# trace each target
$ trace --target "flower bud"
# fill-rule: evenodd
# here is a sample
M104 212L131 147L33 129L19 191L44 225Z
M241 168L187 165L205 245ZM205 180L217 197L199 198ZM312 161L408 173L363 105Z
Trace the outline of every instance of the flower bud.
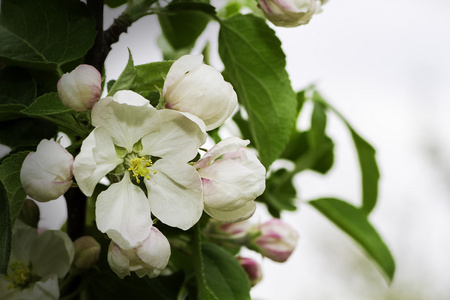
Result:
M238 256L237 259L243 268L247 275L249 279L250 283L252 287L254 286L261 281L263 276L262 269L259 263L252 259Z
M94 105L101 94L101 74L93 66L82 64L71 72L63 75L58 82L57 87L59 97L64 105L76 111L85 111L89 109Z
M152 278L156 277L166 268L171 254L170 245L166 237L156 228L152 227L149 237L145 240L141 246L126 250L121 249L117 244L111 241L108 251L108 262L112 270L122 279L126 276L130 275L130 271L134 271L138 277L142 277L146 275Z
M265 168L251 151L244 147L250 143L235 137L230 137L220 142L209 150L202 158L194 164L202 180L203 190L204 210L211 216L216 219L226 222L233 222L245 220L252 216L256 208L255 199L262 194L265 188Z
M259 251L264 256L276 262L285 262L290 257L296 246L299 236L297 232L293 227L279 219L273 219L260 225L259 227L261 234L254 242L252 249Z
M101 248L99 243L91 236L82 236L74 241L75 254L73 264L74 262L75 267L79 269L86 270L90 268L95 265L98 260Z
M65 193L71 187L73 174L72 175L73 156L63 147L59 143L52 140L44 140L38 144L36 152L31 152L24 160L20 173L21 183L27 195L36 200L41 202L45 202L56 199Z
M206 130L211 130L216 128L223 124L231 115L237 105L237 96L231 84L224 81L223 77L217 70L212 67L202 63L203 55L185 55L173 63L167 75L163 88L162 94L164 98L166 108L190 113L202 119L206 125Z
M19 214L18 218L26 224L32 227L37 228L39 220L40 220L40 212L39 208L36 203L32 200L28 198L23 202L23 204Z
M295 27L301 25L307 24L310 20L312 16L316 13L316 0L258 0L259 6L262 10L267 19L275 25L283 27Z

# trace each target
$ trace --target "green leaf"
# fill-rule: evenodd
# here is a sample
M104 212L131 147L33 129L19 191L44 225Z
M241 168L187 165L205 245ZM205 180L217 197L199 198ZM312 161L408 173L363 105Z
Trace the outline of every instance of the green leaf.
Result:
M172 2L165 8L164 13L158 15L158 18L163 34L175 51L186 47L191 48L194 46L197 39L205 29L210 20L210 15L203 13L204 10L209 9L214 15L215 11L214 7L204 3L178 2Z
M6 274L11 250L11 241L12 231L11 224L9 203L6 191L2 183L0 181L0 274Z
M160 62L155 62L136 66L137 75L134 80L131 86L132 90L139 93L148 92L159 92L163 88L165 77L173 63L173 61L164 61Z
M58 128L52 123L47 121L36 119L18 119L0 122L0 144L6 145L12 148L15 148L21 146L37 145L42 139L49 139L56 136Z
M90 15L85 4L77 0L38 0L2 0L1 6L0 23L0 61L11 64L37 69L44 69L56 71L63 64L84 56L93 44L96 33L94 20Z
M296 95L292 89L288 75L285 69L286 63L284 54L281 48L281 44L274 32L263 19L250 15L237 15L220 23L219 42L219 53L225 67L225 76L233 85L238 95L238 99L244 106L248 114L249 123L252 134L252 141L259 153L261 161L266 168L270 166L274 160L279 157L289 140L295 122L297 104Z
M135 68L131 52L128 49L129 53L129 58L126 67L117 80L108 92L108 96L113 96L117 91L122 90L128 90L130 89L135 78L137 74L136 68Z
M212 243L204 243L201 248L205 280L207 285L213 294L219 299L246 299L250 300L250 284L247 275L234 256L222 248Z
M11 229L15 221L20 212L23 202L26 198L26 194L21 184L20 179L20 172L22 164L25 158L28 155L29 151L19 152L20 153L13 154L3 160L0 166L0 180L2 183L6 192L9 208L9 214L11 222Z
M332 198L323 198L308 202L310 204L351 237L361 246L374 261L384 274L388 281L392 281L395 271L395 262L389 250L376 230L369 221L366 214L364 212L348 203L338 199Z
M41 96L33 103L27 108L21 111L24 113L30 115L51 115L63 113L73 111L64 105L59 98L58 94L54 92L48 93Z
M322 98L316 91L313 96L313 100L321 103L327 106L337 114L346 125L350 131L357 153L361 170L362 192L362 205L361 209L368 215L376 205L378 194L378 187L380 175L376 158L376 152L374 148L356 132L347 120L335 109Z
M111 8L115 8L120 6L128 2L126 1L128 0L105 0L104 3L106 5L110 7Z
M19 112L34 101L36 94L36 85L32 77L26 70L15 67L8 67L0 70L0 121L4 121L21 117L24 116Z

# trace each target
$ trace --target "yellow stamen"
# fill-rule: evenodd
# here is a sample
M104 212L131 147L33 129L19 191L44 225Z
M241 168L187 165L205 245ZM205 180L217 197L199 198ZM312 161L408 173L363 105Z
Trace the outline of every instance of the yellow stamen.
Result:
M131 166L128 170L133 172L133 178L134 176L138 184L140 181L139 177L143 177L149 180L150 180L150 175L149 177L150 170L147 168L152 166L153 165L151 159L146 160L145 156L140 158L135 158L130 161L131 162ZM156 174L156 170L154 170L152 174Z
M26 265L21 261L15 261L11 263L10 262L7 278L13 282L6 288L11 289L15 287L24 287L28 285L31 281L31 274L30 270L27 265Z

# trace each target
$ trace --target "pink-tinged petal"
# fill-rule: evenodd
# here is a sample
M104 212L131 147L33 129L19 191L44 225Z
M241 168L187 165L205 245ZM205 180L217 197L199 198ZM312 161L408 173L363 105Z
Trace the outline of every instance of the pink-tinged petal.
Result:
M181 57L173 63L166 77L163 88L162 93L164 96L169 86L170 86L178 80L185 74L191 70L201 65L203 60L203 55L186 55Z
M147 275L151 278L155 277L159 275L161 271L165 269L168 263L171 253L169 241L167 239L156 227L152 227L152 230L149 236L144 242L141 246L136 249L136 253L139 257L145 264L144 266L146 266L145 273L141 273L141 275ZM138 273L136 269L137 276L143 277Z
M228 137L219 143L214 146L199 160L194 164L194 168L204 168L216 159L222 155L228 153L232 153L237 151L241 148L245 147L251 142L248 140L243 140L239 138L235 137Z
M111 268L116 274L119 278L123 279L125 277L130 275L130 259L137 256L134 249L125 250L121 249L121 248L111 240L108 250L107 260Z
M150 180L145 180L148 192L148 196L152 213L162 222L170 226L179 228L186 230L192 227L200 218L203 210L202 189L201 181L199 175L193 167L184 163L175 162L165 159L159 159L152 168L158 171Z
M199 147L205 143L207 137L204 124L199 118L189 114L185 114L171 110L159 110L158 113L160 115L161 125L158 131L154 131L143 138L142 141L143 148L139 155L150 155L165 158L175 159L179 161L186 162L192 159L197 155Z
M256 203L253 201L249 201L239 208L232 210L216 209L209 207L205 204L204 210L207 214L216 219L225 222L237 222L246 220L250 218L254 213L256 209Z
M58 230L47 230L41 234L34 240L29 249L29 255L32 268L32 274L42 277L47 276L52 274L56 274L58 278L63 278L68 273L74 257L74 248L72 242L66 233ZM51 255L49 255L49 251L51 248Z
M104 127L107 131L116 145L127 149L128 152L132 152L133 145L146 135L158 129L160 125L159 117L156 109L151 106L147 100L135 92L129 91L119 91L112 97L108 97L101 100L92 108L92 124L96 127Z
M75 159L73 167L73 172L78 185L82 192L87 196L91 196L98 182L107 174L116 168L119 164L123 163L123 159L117 157L116 151L112 140L107 130L103 128L95 128L83 142L80 153L78 155Z
M123 249L129 249L139 246L149 235L152 225L152 220L150 214L150 209L148 201L143 191L137 186L132 183L127 171L122 180L118 183L114 183L105 191L98 196L96 204L96 218L97 226L100 231L105 233L116 243Z

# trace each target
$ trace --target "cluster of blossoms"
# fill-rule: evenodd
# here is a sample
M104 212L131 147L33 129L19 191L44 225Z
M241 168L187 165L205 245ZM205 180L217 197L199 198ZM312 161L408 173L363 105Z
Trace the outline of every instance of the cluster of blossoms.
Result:
M170 245L167 239L153 224L159 221L169 226L187 230L197 223L204 211L214 219L224 222L233 222L249 219L256 209L255 198L262 194L265 188L265 169L255 155L246 147L250 142L236 137L230 137L219 142L196 161L201 146L206 142L207 132L220 126L230 117L237 105L237 96L232 87L217 70L202 63L202 56L186 55L174 62L166 77L162 91L163 109L155 109L146 98L130 90L118 91L112 96L98 100L101 83L101 78L92 67L83 65L68 74L63 75L58 84L58 94L65 105L77 111L90 111L92 124L94 128L82 143L80 153L74 158L56 141L42 140L35 152L30 154L24 161L21 172L21 180L26 193L38 201L48 201L62 196L73 183L73 176L80 190L87 196L92 196L99 181L108 175L112 184L98 195L95 210L97 228L111 239L108 254L108 261L113 271L122 279L133 271L139 276L156 277L167 266L170 255Z
M226 247L231 247L231 248L244 246L276 262L282 263L287 261L295 249L299 238L298 232L290 225L280 219L272 219L261 224L254 224L246 220L246 221L231 223L224 223L211 220L204 232L209 238ZM239 261L249 277L252 286L256 285L262 278L262 271L260 266L254 259L243 257L237 257Z
M258 0L258 6L263 12L267 19L275 25L283 27L294 27L308 24L314 14L320 13L322 10L322 5L329 0Z

